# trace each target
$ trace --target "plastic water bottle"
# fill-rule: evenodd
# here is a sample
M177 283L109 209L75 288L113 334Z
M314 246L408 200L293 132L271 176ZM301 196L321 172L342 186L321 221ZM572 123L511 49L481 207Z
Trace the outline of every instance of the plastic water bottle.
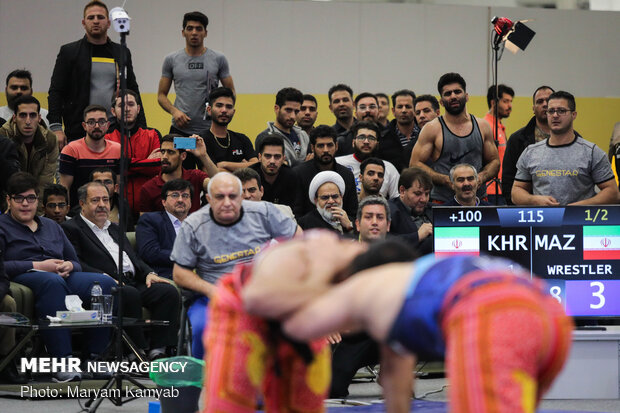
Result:
M93 286L91 290L91 310L97 311L97 320L101 320L102 313L103 307L102 298L103 298L102 294L103 292L101 287L98 281L95 281Z

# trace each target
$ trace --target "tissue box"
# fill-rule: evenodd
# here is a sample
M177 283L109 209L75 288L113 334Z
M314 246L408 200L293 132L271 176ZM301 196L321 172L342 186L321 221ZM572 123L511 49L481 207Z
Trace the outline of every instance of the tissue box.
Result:
M98 315L98 311L94 310L93 311L89 310L76 312L66 311L57 311L56 316L61 319L61 322L65 322L69 323L76 322L99 321Z

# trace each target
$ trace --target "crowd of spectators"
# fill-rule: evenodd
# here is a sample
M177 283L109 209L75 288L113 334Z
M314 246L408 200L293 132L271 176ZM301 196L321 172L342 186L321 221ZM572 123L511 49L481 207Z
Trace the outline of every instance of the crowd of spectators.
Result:
M171 115L171 129L163 134L147 126L130 52L108 39L109 22L107 6L93 0L84 7L84 38L60 47L51 80L47 111L32 94L32 75L24 68L9 73L6 79L7 106L0 109L0 190L2 194L0 302L11 310L8 280L29 286L35 295L37 318L64 308L64 295L75 292L86 302L94 280L107 292L121 279L129 303L123 314L139 318L142 305L150 309L154 319L169 320L170 326L151 331L148 341L141 331L132 331L133 340L154 359L175 350L182 289L189 291L188 315L193 329L192 354L202 358L206 310L215 293L214 284L237 263L249 261L269 242L298 235L302 230L321 228L365 242L388 236L399 237L422 252L433 252L432 206L615 204L620 200L609 156L572 128L578 113L573 95L541 85L533 94L533 116L529 123L508 138L502 120L511 115L514 90L506 85L491 85L487 97L489 112L482 118L468 113L466 80L457 73L442 74L437 85L438 97L402 89L389 96L383 93L355 93L347 84L336 84L328 90L329 109L334 115L334 125L315 125L319 108L315 97L289 86L275 92L274 118L253 142L247 135L227 128L235 113L236 91L226 56L205 46L208 18L201 12L186 13L181 24L185 47L165 57L158 92L158 104ZM70 334L46 331L44 339L49 354L64 358L72 353ZM103 353L109 331L93 331L88 357L97 358ZM127 63L127 91L119 91L116 65L122 52ZM1 329L0 357L6 354L14 337ZM122 156L127 176L120 176L122 138L119 126L124 123L127 134ZM136 232L135 249L122 232ZM122 270L118 269L119 247L126 253ZM194 147L181 147L177 138L189 138ZM167 97L172 84L177 94L174 104Z

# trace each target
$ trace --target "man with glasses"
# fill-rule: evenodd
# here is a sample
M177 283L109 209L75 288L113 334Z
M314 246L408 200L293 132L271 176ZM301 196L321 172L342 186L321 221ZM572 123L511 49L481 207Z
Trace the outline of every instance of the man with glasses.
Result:
M104 139L108 126L107 111L105 107L98 105L91 105L84 109L82 126L86 132L86 137L71 142L62 149L59 160L60 184L69 190L69 200L72 207L78 204L77 193L78 188L89 181L90 173L98 167L110 167L114 170L117 170L120 154L120 144Z
M20 161L20 171L31 173L38 181L37 191L42 192L44 186L54 182L58 159L58 147L56 137L52 131L40 125L40 103L36 98L30 95L23 95L13 101L15 112L10 121L4 124L0 130L0 135L4 135L13 140L17 148Z
M537 88L533 95L533 108L534 115L525 127L521 128L511 135L506 144L506 149L502 163L502 171L501 175L502 191L508 205L512 205L511 192L516 172L517 161L527 146L541 141L550 137L550 129L547 120L547 108L549 96L555 91L551 87L544 85Z
M7 199L9 206L9 213L0 215L0 248L4 253L4 263L7 274L12 281L25 285L32 290L35 298L35 306L36 318L44 318L48 315L56 316L56 311L66 310L65 297L69 294L78 294L83 302L89 302L91 289L95 281L100 283L104 294L110 294L112 287L116 285L114 279L99 272L83 272L75 250L58 224L50 219L36 215L38 200L36 189L38 182L32 175L19 171L8 180ZM40 333L51 357L68 357L72 356L71 331L64 329L42 330ZM108 328L84 329L87 339L87 347L92 359L100 355L108 344L110 333ZM80 372L58 372L54 373L54 380L62 382L81 378Z
M551 94L548 101L547 118L550 130L550 137L546 140L528 146L517 161L517 171L512 189L512 201L517 205L540 205L545 206L614 204L619 201L620 194L606 153L593 143L586 140L574 131L573 123L577 116L575 100L573 95L565 91L559 91ZM596 193L595 185L601 190Z
M140 216L136 228L136 239L138 254L157 274L168 279L172 279L172 273L173 263L170 259L170 255L173 245L182 223L189 214L193 192L192 183L183 179L174 179L165 183L162 188L161 195L164 211L148 212Z
M356 122L361 121L378 122L379 112L379 106L377 97L373 93L363 92L358 95L355 99L355 121L347 132L338 136L338 149L336 155L341 156L348 155L353 153L353 143L354 137L352 133L352 127Z
M315 208L299 219L298 223L302 229L321 228L337 232L341 234L353 233L354 227L352 223L343 207L343 197L345 193L345 182L339 174L333 171L324 171L317 174L311 181L308 192L308 197L315 206Z
M370 121L360 121L351 128L351 132L354 137L353 144L353 154L335 158L338 163L347 167L351 170L355 178L357 194L361 192L362 186L360 172L360 164L365 160L376 155L379 145L380 130L377 123ZM389 199L399 196L398 185L398 180L400 175L394 165L388 161L384 161L385 170L384 177L384 181L381 187L380 194Z

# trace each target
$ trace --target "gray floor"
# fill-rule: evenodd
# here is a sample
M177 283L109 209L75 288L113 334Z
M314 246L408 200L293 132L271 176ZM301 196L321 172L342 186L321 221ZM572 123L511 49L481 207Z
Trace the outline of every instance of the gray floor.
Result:
M37 413L65 413L80 412L80 407L76 399L28 400L10 397L0 397L0 412ZM620 400L555 400L543 402L539 409L559 411L620 412ZM416 396L421 397L427 395L424 399L431 401L447 401L446 379L418 379L415 386ZM358 382L351 385L350 389L350 400L366 402L377 401L381 396L381 389L379 385L374 382ZM148 413L148 402L155 399L144 398L132 401L120 407L116 407L106 399L101 405L97 411L101 413L119 412L136 413ZM329 403L328 406L335 406L340 404Z

